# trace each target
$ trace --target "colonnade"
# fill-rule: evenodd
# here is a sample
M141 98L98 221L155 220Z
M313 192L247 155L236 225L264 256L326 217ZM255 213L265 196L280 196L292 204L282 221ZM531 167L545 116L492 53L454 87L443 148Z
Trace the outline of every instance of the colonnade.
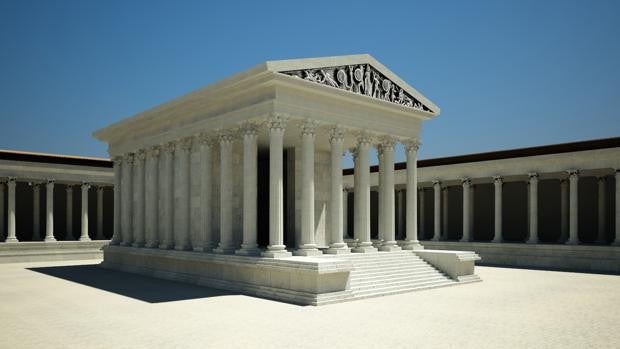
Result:
M57 241L54 229L54 200L55 184L59 183L53 179L47 179L38 181L24 180L32 189L32 241L38 241L53 242ZM9 177L4 181L0 182L0 238L5 236L4 228L6 218L6 237L3 242L19 242L17 235L16 207L16 191L17 183L22 181L15 177ZM64 241L70 241L75 240L73 229L73 190L78 186L81 190L81 208L80 219L81 225L79 241L90 241L89 232L88 194L92 184L84 182L80 184L72 183L65 183L66 193L66 225L64 235ZM103 223L103 194L105 186L97 186L97 207L96 240L104 240ZM40 231L41 189L44 185L46 193L45 212L45 235L41 238ZM28 227L18 227L22 231L27 231ZM5 196L7 203L5 211Z
M115 230L111 244L126 246L203 251L223 254L260 255L267 257L291 256L290 248L295 255L310 256L323 253L315 240L315 181L314 174L316 133L327 129L329 133L330 153L329 227L328 248L323 251L329 254L349 253L350 249L343 239L345 221L343 217L347 204L343 200L342 159L346 129L337 125L320 125L311 119L301 120L299 140L301 159L300 192L301 218L301 239L293 249L284 245L284 191L283 164L284 136L289 121L287 117L276 115L262 123L244 122L233 129L220 130L213 134L200 134L114 157L115 195ZM370 185L369 152L371 145L378 140L382 161L385 165L383 192L386 198L381 209L385 238L379 249L386 251L400 250L395 238L394 171L394 138L383 136L377 137L363 131L348 131L356 136L355 146L349 150L354 154L356 170L355 189L357 193L354 206L356 244L352 252L377 252L370 238ZM269 150L269 243L265 250L259 249L257 243L257 141L259 129L267 130ZM243 143L243 197L242 202L243 240L238 247L233 238L233 143L238 141ZM200 234L192 239L190 228L194 216L189 214L190 200L189 187L192 173L199 175L200 189ZM413 140L405 142L409 167L407 188L417 187L416 161L419 143ZM409 224L403 248L412 249L419 247L417 236L417 212L413 204L406 212ZM215 165L212 154L219 149L219 193L212 193L212 169ZM214 200L219 200L219 228L213 225ZM191 169L190 153L200 151L198 169ZM415 201L417 194L415 190L409 190L407 199ZM157 169L161 154L163 165ZM145 209L149 220L145 225ZM159 176L163 185L157 185ZM219 237L214 234L218 229Z

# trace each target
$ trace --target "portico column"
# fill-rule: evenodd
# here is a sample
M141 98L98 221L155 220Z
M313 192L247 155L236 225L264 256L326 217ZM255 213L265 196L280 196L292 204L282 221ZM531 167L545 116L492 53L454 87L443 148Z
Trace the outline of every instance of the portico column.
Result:
M131 246L133 239L133 229L132 231L133 223L133 169L134 153L128 153L123 157L121 190L122 200L122 241L121 246Z
M283 232L284 197L283 196L283 137L286 125L286 120L283 116L277 115L270 119L268 124L269 130L269 196L269 245L266 251L260 255L273 258L291 256L290 252L286 251L286 246L284 245Z
M7 237L4 242L18 242L18 239L16 237L15 201L15 196L16 178L12 177L9 177L7 182L8 192L8 198L7 213L8 217L7 222Z
M529 173L529 189L530 193L529 198L529 238L526 243L538 243L538 173Z
M425 220L425 194L423 186L416 189L419 193L419 236L420 240L422 240L426 238Z
M114 194L114 210L113 219L114 229L112 238L110 244L113 245L118 245L121 243L122 239L121 214L122 216L121 197L122 190L121 185L121 181L122 157L117 156L113 158L114 164L114 186L113 190ZM67 235L73 238L72 233Z
M420 144L417 140L404 142L404 143L407 160L406 159L407 165L406 202L406 238L403 244L402 248L408 250L423 249L418 240L417 201L417 154Z
M401 189L396 192L396 209L397 235L397 240L404 240L404 194L406 193Z
M448 212L448 203L449 191L448 186L444 186L442 189L442 222L443 220L442 229L442 239L444 240L448 240L448 225L449 219Z
M570 198L569 201L569 238L567 244L579 244L578 229L578 170L568 170L569 178L569 186L570 184L569 193Z
M383 150L383 169L384 173L383 178L383 205L384 217L383 221L384 227L383 238L384 240L380 248L381 251L399 251L402 249L397 244L395 237L395 211L394 207L395 203L394 192L394 149L395 143L394 139L387 137L383 139L381 147Z
M65 241L70 241L74 240L73 233L73 185L67 185L66 188L66 228Z
M615 172L615 239L612 245L620 246L620 169L616 169Z
M157 248L160 242L159 231L159 201L160 197L159 186L159 166L160 146L152 146L147 151L146 168L145 175L146 179L145 202L145 218L146 246L148 248Z
M346 235L346 198L347 192L345 188L343 191L342 178L342 159L344 136L343 128L335 127L330 130L330 155L331 159L330 170L330 221L331 243L329 248L325 253L332 254L342 254L351 253L347 245L343 240L343 236Z
M470 184L469 189L469 203L470 201L469 210L469 223L470 229L469 227L470 235L470 241L474 241L475 227L475 189L476 185Z
M0 183L0 241L3 241L5 232L5 202L4 198L5 192L5 183L1 182Z
M143 247L145 243L145 197L145 173L144 169L146 154L144 150L141 150L136 153L134 161L134 174L135 178L134 185L134 201L135 205L134 208L133 233L134 237L132 245L134 247Z
M363 253L376 252L377 250L372 244L370 230L370 169L369 160L370 136L364 133L361 133L358 138L358 154L357 159L359 163L358 167L359 173L359 191L360 201L357 213L356 214L360 217L359 222L359 241L357 247L353 249L353 252Z
M294 254L304 256L323 254L318 250L315 242L314 211L314 150L316 123L310 120L305 120L301 126L301 153L302 158L301 175L302 186L301 191L301 240L298 248Z
M172 249L174 246L174 219L174 212L175 208L174 203L174 153L177 145L173 142L167 142L163 147L164 156L163 161L162 178L163 186L161 203L163 207L160 228L160 233L161 239L159 247L161 249Z
M460 241L462 242L466 242L470 241L470 230L471 226L470 221L471 217L470 210L470 203L471 205L470 196L470 189L471 181L469 178L465 178L462 180L463 196L463 233L462 237Z
M606 217L606 197L605 184L606 182L605 177L599 177L598 180L598 222L597 226L598 230L597 238L596 242L600 244L607 244L605 219Z
M37 241L41 240L40 231L40 183L31 183L33 191L33 216L32 237L32 241Z
M565 179L561 179L560 184L561 198L560 196L561 204L561 234L559 242L564 243L568 240L568 199L569 201L568 194L568 181Z
M502 242L502 212L503 196L502 192L503 182L503 178L500 176L493 176L494 182L494 237L492 242L498 243Z
M384 239L385 223L385 217L387 212L385 212L385 207L384 203L385 199L384 191L385 187L384 182L385 177L384 160L384 154L383 149L380 143L376 148L377 155L378 159L378 185L376 190L378 199L378 224L377 239L380 245ZM373 191L371 188L371 193Z
M233 243L232 218L233 220L232 203L232 157L233 135L228 132L223 132L219 134L220 158L220 238L218 247L212 252L223 254L234 253L235 249Z
M359 222L360 217L358 213L360 204L361 196L359 193L359 158L358 156L359 152L357 147L350 149L350 150L354 164L354 186L353 188L354 194L353 221L354 224L353 229L353 238L356 244L360 241L361 231L360 229L361 225Z
M202 247L194 246L194 251L201 251L205 252L212 251L215 247L212 225L213 210L212 209L213 204L212 185L212 168L214 139L206 134L202 134L200 137L200 188L201 188L200 197L201 219Z
M98 188L97 186L97 226L96 239L99 240L104 240L103 227L103 198L104 188L103 186L99 186Z
M53 202L53 198L54 180L48 179L46 186L46 229L46 233L44 241L49 242L56 241L54 234L54 227Z
M440 211L441 205L441 183L438 179L433 181L434 195L434 234L432 240L437 241L440 239L441 235L441 225L440 227L441 221Z
M342 215L343 213L342 221L343 239L349 237L348 222L348 199L349 189L347 188L343 188L342 193Z
M174 232L175 250L191 250L190 229L190 157L193 141L193 137L188 137L180 140L180 147L175 155L179 156L179 174L175 178L174 184L179 193L179 200L175 207Z
M257 217L257 137L258 131L257 126L251 123L246 123L242 125L240 130L243 137L243 171L244 175L243 184L243 241L241 247L235 253L241 255L259 255L260 251L257 246L257 231L256 227Z
M90 241L89 232L88 206L88 191L90 187L90 183L83 183L81 186L81 235L78 241Z

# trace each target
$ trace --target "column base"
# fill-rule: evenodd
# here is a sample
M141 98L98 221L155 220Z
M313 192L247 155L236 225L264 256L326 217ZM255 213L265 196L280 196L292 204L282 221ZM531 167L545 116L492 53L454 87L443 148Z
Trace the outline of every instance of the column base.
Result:
M457 241L462 242L470 242L470 239L469 238L465 239L466 238L462 238Z
M538 240L536 239L528 239L526 242L526 244L537 244L538 242Z
M136 248L140 248L145 247L145 243L143 242L134 242L132 245L132 247Z
M191 251L192 249L193 248L189 245L183 244L181 245L176 245L174 246L174 250L183 251Z
M305 248L307 249L302 248L293 252L293 255L298 256L316 256L321 255L324 253L316 248Z
M351 253L351 249L345 244L347 243L337 243L330 245L329 249L325 250L324 253L327 254L334 254L338 255L343 254L349 254Z
M20 241L17 238L13 237L7 237L4 242L7 243L15 243Z
M401 247L397 245L395 241L391 242L388 242L379 247L379 251L391 252L396 251L401 251L402 249Z
M271 245L273 246L268 246L267 250L262 252L261 255L262 257L273 258L280 258L291 257L292 253L286 250L284 245Z
M252 247L248 246L244 246L242 245L241 249L239 249L234 252L236 255L247 256L258 256L261 254L261 250L259 249L255 246Z
M227 246L219 245L218 247L212 250L213 253L222 254L234 254L235 252L235 248L232 246Z
M79 239L79 241L92 241L88 236L84 236L83 238L82 235Z
M374 253L378 252L378 249L373 246L372 245L370 242L364 242L366 243L361 243L356 247L352 249L352 252L357 253Z
M132 246L132 242L122 242L121 241L120 246L126 247L130 247Z
M152 243L148 243L143 247L148 248L157 248L159 247L159 243L157 242L150 242Z
M169 243L165 242L160 244L159 244L158 248L164 250L168 250L173 249L173 245ZM121 246L123 246L122 244Z
M48 237L46 236L44 240L44 242L55 242L57 241L54 236L50 236Z
M421 250L425 248L420 244L421 243L417 240L406 240L408 241L404 241L403 245L400 247L404 250Z

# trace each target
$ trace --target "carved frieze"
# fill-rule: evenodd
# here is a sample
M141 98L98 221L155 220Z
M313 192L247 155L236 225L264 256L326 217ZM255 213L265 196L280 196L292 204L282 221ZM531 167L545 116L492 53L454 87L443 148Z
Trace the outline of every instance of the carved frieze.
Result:
M377 70L368 64L362 64L360 65L352 65L290 71L284 71L280 73L313 82L345 90L409 107L415 109L429 112L433 111L423 104Z

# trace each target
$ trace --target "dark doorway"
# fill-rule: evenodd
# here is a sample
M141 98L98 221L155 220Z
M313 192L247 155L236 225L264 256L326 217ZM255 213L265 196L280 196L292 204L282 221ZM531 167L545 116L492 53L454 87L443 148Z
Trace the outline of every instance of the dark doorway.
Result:
M257 242L260 247L266 248L269 244L269 184L270 178L269 157L269 149L262 149L258 151L257 172L257 237ZM287 149L282 153L283 159L283 180L284 220L283 224L284 228L284 245L290 246L289 235L287 232L289 225L287 211L290 203L290 199L288 193L291 188L289 188L288 171L289 171Z

